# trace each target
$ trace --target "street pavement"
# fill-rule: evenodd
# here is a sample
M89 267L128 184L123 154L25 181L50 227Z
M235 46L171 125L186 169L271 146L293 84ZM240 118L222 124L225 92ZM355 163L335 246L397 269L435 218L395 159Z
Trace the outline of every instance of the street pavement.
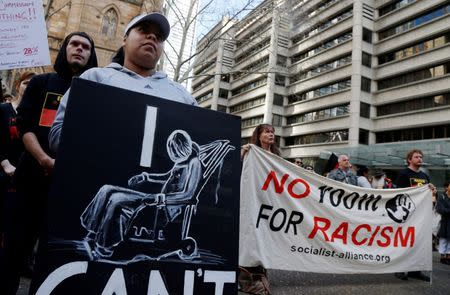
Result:
M345 275L323 274L274 270L269 270L268 274L271 286L272 295L305 295L314 294L321 295L330 294L347 295L351 294L366 295L388 295L392 294L399 295L427 294L434 295L450 295L450 265L444 265L439 262L439 253L433 251L433 263L432 282L430 283L410 278L407 282L398 279L392 274L370 275ZM30 281L28 278L22 278L18 295L27 295ZM245 295L245 293L239 292L239 295Z

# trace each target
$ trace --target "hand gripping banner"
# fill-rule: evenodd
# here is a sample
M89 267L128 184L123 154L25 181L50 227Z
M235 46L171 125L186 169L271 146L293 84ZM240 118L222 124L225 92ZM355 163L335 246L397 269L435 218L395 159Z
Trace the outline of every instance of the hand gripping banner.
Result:
M301 168L261 149L253 145L244 160L241 183L240 240L239 265L250 266L262 265L267 268L322 273L386 273L432 269L431 230L431 190L426 186L415 188L376 190L349 185L332 180Z

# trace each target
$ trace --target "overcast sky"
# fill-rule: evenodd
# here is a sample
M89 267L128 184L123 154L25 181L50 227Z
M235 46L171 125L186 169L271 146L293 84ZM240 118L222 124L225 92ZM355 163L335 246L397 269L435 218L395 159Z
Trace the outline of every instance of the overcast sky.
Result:
M251 8L256 7L263 0L213 0L213 3L208 8L202 15L197 23L196 34L199 39L203 36L219 22L222 16L227 15L234 15L244 7L247 2L251 1ZM200 7L204 7L205 4L209 2L209 0L201 0ZM239 14L239 19L246 15L251 9Z

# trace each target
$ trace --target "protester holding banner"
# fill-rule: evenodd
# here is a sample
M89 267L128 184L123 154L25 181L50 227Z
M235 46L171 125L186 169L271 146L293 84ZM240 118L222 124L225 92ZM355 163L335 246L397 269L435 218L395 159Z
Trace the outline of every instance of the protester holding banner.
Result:
M362 166L358 166L357 173L357 185L361 187L370 188L372 188L368 178L369 172L369 170L367 166L361 165Z
M255 129L250 140L250 144L254 144L269 152L280 156L281 153L276 145L274 132L274 127L269 124L259 124ZM249 150L250 146L247 144L241 147L241 159L243 159L245 155Z
M19 157L23 150L23 146L18 133L16 123L17 108L22 99L25 90L30 80L35 74L34 72L26 71L20 75L19 79L15 83L17 96L11 96L10 101L0 105L0 161L1 167L0 174L1 182L3 182L5 176L9 181L14 174Z
M253 266L249 267L245 266L240 266L239 283L241 291L253 294L263 294L265 295L270 294L269 286L269 282L267 278L267 270L261 265L257 266ZM255 129L250 140L250 143L255 145L270 153L280 156L280 152L275 141L275 131L273 126L268 124L260 124ZM243 159L250 148L249 144L242 146L241 153L241 158Z
M338 167L333 170L329 173L327 177L334 180L345 183L357 186L357 179L356 175L352 171L348 156L344 154L343 154L338 157Z
M440 262L444 264L450 264L450 187L449 183L444 183L445 191L443 194L439 195L437 199L436 210L441 216L440 226L438 233L439 241L439 245L438 249L441 256Z
M166 74L155 70L162 52L164 41L168 38L170 31L170 26L168 21L165 16L156 12L147 14L142 14L132 19L126 28L122 47L118 51L111 64L104 68L98 68L85 72L80 78L117 87L155 96L174 101L187 104L197 105L196 100L179 84L173 81L169 80ZM53 151L56 151L59 145L60 135L66 108L69 97L70 91L67 91L62 100L58 110L56 118L49 136L50 144Z
M15 83L16 96L11 95L11 99L7 102L0 105L0 181L0 230L3 234L3 228L5 212L9 210L9 204L14 198L15 192L15 188L12 182L12 178L14 175L19 158L23 151L23 145L18 133L16 123L16 110L22 98L24 92L30 80L35 74L34 72L27 71L22 73ZM2 245L0 236L0 246Z
M30 252L43 225L46 214L46 203L54 162L55 155L48 148L48 133L53 121L62 95L70 86L73 77L78 76L86 70L98 65L92 38L84 32L75 32L68 35L64 40L56 58L54 66L56 73L49 73L36 76L31 79L26 89L21 102L17 109L17 125L24 144L25 150L17 166L14 177L17 187L17 198L8 212L7 223L5 230L5 262L0 262L0 280L5 280L1 285L0 294L15 294L18 286L20 275L20 266L25 254Z
M419 169L423 166L423 152L417 149L413 149L407 153L406 158L408 165L405 169L400 172L397 179L395 183L397 188L401 188L421 186L428 184L432 192L433 198L435 198L436 194L436 188L430 183L429 176ZM395 273L396 277L402 280L406 280L410 277L415 278L426 281L430 281L430 278L426 275L419 271L413 271L415 272Z

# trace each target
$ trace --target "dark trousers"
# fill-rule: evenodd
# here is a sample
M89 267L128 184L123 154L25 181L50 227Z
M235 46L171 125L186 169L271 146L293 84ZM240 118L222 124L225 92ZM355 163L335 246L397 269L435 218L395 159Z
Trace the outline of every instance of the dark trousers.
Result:
M0 294L16 294L19 285L22 267L32 251L35 244L44 224L45 224L47 199L50 178L43 175L32 178L24 179L16 184L17 190L15 194L8 194L4 200L3 217L4 222L3 227L2 255L0 255Z

